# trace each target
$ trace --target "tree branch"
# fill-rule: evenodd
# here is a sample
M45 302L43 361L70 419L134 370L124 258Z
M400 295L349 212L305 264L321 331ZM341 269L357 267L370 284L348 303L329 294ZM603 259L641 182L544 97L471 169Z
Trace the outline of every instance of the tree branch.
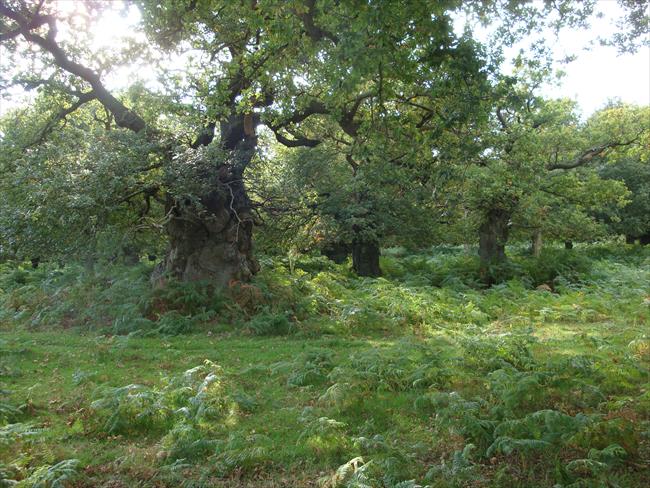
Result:
M339 38L334 34L316 25L314 19L316 15L316 0L306 0L304 3L308 10L304 13L295 13L302 22L305 32L310 39L316 42L326 38L335 44L335 45L339 43Z
M69 115L86 103L96 99L94 92L90 91L91 92L81 93L78 96L78 100L69 107L61 109L52 119L50 119L40 132L39 136L33 141L24 147L26 149L39 144L50 134L58 122L65 119Z
M338 122L342 130L351 137L356 137L360 126L359 122L354 120L355 117L363 101L375 95L375 92L363 92L356 97L350 109L344 112Z
M141 117L127 108L108 91L101 82L99 75L92 70L70 59L66 53L56 41L56 19L52 16L35 14L33 19L29 19L7 7L4 2L0 4L0 13L16 22L19 26L20 32L25 39L37 45L52 55L57 66L70 73L79 77L91 85L95 98L113 114L116 124L120 127L127 128L135 132L139 132L145 128L146 124ZM50 27L45 38L33 33L32 30L47 23Z
M558 169L567 170L576 168L588 163L595 158L600 156L609 149L616 147L620 147L630 145L637 141L641 133L639 133L636 137L628 141L621 142L617 141L609 142L605 144L591 148L585 151L572 161L563 163L558 163L547 166L547 170L554 170Z
M321 140L310 139L306 137L296 137L295 134L293 139L288 138L282 134L282 128L275 126L269 126L273 132L275 136L277 141L287 147L315 147L321 143Z

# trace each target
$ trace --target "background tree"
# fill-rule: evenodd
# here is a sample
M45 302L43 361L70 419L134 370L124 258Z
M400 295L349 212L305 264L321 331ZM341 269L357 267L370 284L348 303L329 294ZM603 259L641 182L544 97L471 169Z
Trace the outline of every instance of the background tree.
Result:
M639 238L643 244L650 244L650 155L647 149L650 145L650 135L647 129L650 124L650 108L614 103L594 115L595 130L606 132L614 132L624 130L641 133L640 143L623 148L609 155L598 168L598 172L601 178L623 182L630 192L629 198L629 204L621 208L609 208L605 205L594 214L600 219L608 223L610 230L615 233L625 235L628 242L632 243Z
M626 191L623 185L599 179L593 171L583 169L618 149L641 145L645 128L628 124L604 123L607 114L598 114L586 123L580 123L572 103L564 100L548 101L532 96L528 91L517 91L516 86L509 86L504 97L499 100L487 127L481 138L485 148L466 173L470 206L479 216L479 254L486 277L490 267L505 262L505 246L514 227L527 228L530 234L537 234L538 245L544 225L550 225L558 236L558 223L559 209L571 208L570 213L585 212L597 205L620 202Z

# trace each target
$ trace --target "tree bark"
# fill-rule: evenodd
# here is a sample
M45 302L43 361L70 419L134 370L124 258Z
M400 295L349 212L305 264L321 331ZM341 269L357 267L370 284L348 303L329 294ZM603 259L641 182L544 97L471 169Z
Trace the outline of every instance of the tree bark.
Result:
M636 237L631 235L626 235L625 238L626 244L635 244L636 240Z
M253 255L252 234L254 221L251 206L243 180L243 172L254 156L258 139L251 131L250 124L245 123L245 115L234 115L221 124L221 146L232 156L217 168L212 178L214 188L200 199L198 209L190 199L177 199L169 202L167 211L170 217L166 227L169 238L169 247L167 255L153 279L158 282L166 274L183 281L208 281L220 289L238 281L248 281L259 269L259 264Z
M370 242L358 239L352 243L352 255L353 269L358 276L373 277L377 277L381 276L381 269L379 264L380 250L379 244L375 241Z
M640 236L639 240L641 245L650 245L650 233L643 234L645 235Z
M565 241L565 249L567 249L568 250L573 249L573 242L569 240L567 241Z
M508 223L510 219L510 212L502 209L492 209L487 212L486 218L479 229L479 255L482 269L485 269L491 265L502 263L506 261L505 246L507 242L509 232Z
M542 235L541 231L537 230L534 234L532 240L532 254L535 258L539 258L541 254L543 244Z

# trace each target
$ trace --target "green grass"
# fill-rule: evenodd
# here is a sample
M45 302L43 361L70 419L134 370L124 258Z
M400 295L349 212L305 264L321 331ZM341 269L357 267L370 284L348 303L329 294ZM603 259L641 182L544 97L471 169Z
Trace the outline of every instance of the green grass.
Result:
M517 487L648 486L650 482L650 255L649 249L599 247L576 249L577 257L555 253L537 262L554 293L535 289L534 259L516 255L511 280L487 290L476 286L474 260L455 252L408 255L395 251L382 258L386 276L376 280L354 278L347 269L315 257L299 260L292 274L282 260L269 260L257 281L216 297L200 285L151 293L146 282L147 266L128 269L107 268L90 278L76 268L31 270L6 265L0 276L0 479L17 480L23 486L88 486L228 486Z

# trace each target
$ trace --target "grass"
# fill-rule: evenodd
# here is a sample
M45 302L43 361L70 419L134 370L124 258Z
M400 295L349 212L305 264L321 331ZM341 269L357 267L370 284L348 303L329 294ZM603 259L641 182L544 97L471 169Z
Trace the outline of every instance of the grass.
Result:
M577 257L556 250L539 261L515 253L509 281L486 290L477 285L475 261L459 252L432 252L415 255L392 249L382 258L386 276L378 280L354 278L345 267L307 256L294 264L293 273L281 259L268 260L261 276L251 285L237 285L225 295L215 295L203 284L151 292L146 283L147 267L105 269L90 278L74 267L32 270L6 265L0 275L0 485L37 486L188 486L557 487L607 486L638 487L650 485L650 249L599 247L573 249ZM536 289L540 269L553 292Z

